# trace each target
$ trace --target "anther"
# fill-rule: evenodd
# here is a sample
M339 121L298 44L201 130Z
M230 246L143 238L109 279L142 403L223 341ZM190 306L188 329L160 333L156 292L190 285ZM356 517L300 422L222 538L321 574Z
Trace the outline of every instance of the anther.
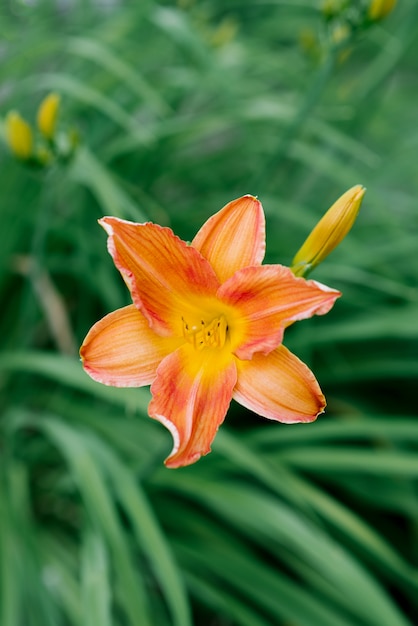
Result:
M210 323L206 323L204 320L200 320L200 326L193 324L191 327L182 316L183 328L182 333L184 338L193 345L195 349L201 350L206 347L221 348L224 346L228 330L228 326L226 323L225 317L222 315L214 319Z

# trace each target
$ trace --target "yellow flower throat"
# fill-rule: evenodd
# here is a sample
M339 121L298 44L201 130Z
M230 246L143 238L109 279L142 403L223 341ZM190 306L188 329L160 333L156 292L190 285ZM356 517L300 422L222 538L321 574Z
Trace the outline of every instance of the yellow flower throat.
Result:
M207 323L202 319L199 324L190 325L182 317L183 327L183 337L188 342L197 350L202 350L207 347L214 348L223 348L226 341L228 331L228 327L226 319L223 315L216 317L209 323Z

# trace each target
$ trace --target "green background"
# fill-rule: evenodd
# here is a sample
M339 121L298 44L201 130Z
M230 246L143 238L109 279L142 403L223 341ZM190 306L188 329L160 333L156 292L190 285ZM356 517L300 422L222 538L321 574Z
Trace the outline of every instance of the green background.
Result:
M392 13L375 25L366 19L368 2L331 2L327 13L319 2L227 0L167 2L24 2L8 0L0 10L0 132L8 110L17 109L34 126L38 105L51 89L61 94L58 142L63 155L70 137L79 136L72 158L53 159L45 169L15 160L4 140L0 154L0 626L412 626L418 623L417 521L418 431L416 390L418 374L418 5L416 0L400 0ZM330 314L296 324L286 332L285 343L314 370L328 401L328 410L315 424L290 426L269 423L233 403L209 455L187 469L167 470L162 463L172 447L170 433L147 417L148 389L114 389L92 382L82 370L77 349L91 325L108 312L129 303L129 294L106 250L106 237L96 220L105 214L168 225L181 237L190 241L202 223L229 201L246 193L257 195L265 208L267 223L267 262L287 264L325 210L347 189L358 182L368 189L354 230L311 276L344 293Z

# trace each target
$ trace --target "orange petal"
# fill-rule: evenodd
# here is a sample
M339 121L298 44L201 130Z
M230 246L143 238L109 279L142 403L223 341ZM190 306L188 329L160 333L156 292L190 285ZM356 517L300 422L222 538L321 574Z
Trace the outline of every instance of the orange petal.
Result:
M168 467L173 468L193 463L210 451L210 447L219 426L223 421L229 406L236 381L236 371L235 360L232 356L208 349L198 353L192 346L187 344L182 346L175 352L166 357L159 367L156 378L151 388L153 398L149 406L149 415L164 424L171 432L174 442L173 450L165 462Z
M317 382L311 370L284 346L282 345L267 355L255 354L251 361L238 361L238 378L233 396L235 400L247 408L264 417L286 423L307 422L315 420L318 415L323 412L326 405L325 399Z
M264 257L265 249L265 220L262 205L256 198L249 194L229 203L217 213L207 220L192 241L192 246L200 251L203 256L208 260L214 269L220 281L224 282L238 270L251 265L260 265Z
M151 384L156 375L157 367L164 357L178 347L180 340L161 337L151 330L145 317L138 311L134 305L130 305L109 314L94 325L87 335L80 349L80 353L85 371L95 380L108 385L122 387L135 387Z
M190 299L213 295L219 285L216 275L207 260L203 258L199 252L175 236L171 230L151 223L138 224L111 217L104 217L99 222L109 234L108 247L116 266L122 274L131 292L134 303L144 314L153 330L162 335L170 335L180 324L185 305Z
M314 281L295 277L289 268L279 265L266 265L259 267L249 267L239 271L218 289L218 297L226 303L233 306L240 311L241 323L242 342L235 350L235 354L241 359L251 359L255 352L268 353L281 342L285 327L295 321L308 318L316 314L325 314L330 310L340 293Z

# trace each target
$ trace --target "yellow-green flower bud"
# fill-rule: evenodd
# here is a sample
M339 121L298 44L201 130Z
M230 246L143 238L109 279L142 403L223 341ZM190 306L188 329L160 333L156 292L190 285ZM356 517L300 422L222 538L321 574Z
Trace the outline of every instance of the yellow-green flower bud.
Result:
M49 140L50 140L54 137L60 101L60 96L55 93L51 93L43 99L39 107L37 115L37 121L38 127L42 134Z
M232 41L235 37L237 33L238 29L238 23L234 20L230 18L226 17L220 23L213 33L212 32L211 41L212 45L216 47L221 47L226 45Z
M293 259L291 268L294 274L298 276L303 276L324 260L336 246L340 243L350 230L353 225L359 211L366 189L360 185L356 185L343 194L331 207L316 225L306 240Z
M368 11L368 17L374 21L382 19L392 11L396 4L396 0L371 0Z
M33 137L32 130L29 124L22 118L18 112L14 111L10 111L6 117L6 138L9 146L14 155L23 160L29 159L32 153L33 145Z
M323 14L327 18L331 18L339 14L342 8L341 4L342 4L340 0L323 0L321 8Z

